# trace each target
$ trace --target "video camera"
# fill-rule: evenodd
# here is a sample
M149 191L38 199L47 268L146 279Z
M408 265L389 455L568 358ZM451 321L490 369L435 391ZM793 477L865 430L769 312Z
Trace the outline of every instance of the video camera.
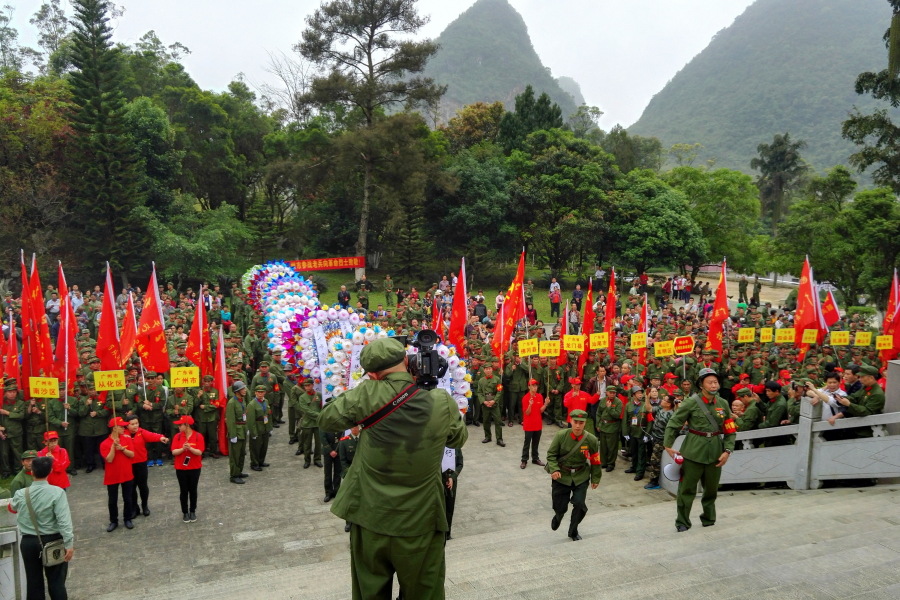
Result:
M447 360L440 355L435 347L439 340L437 333L432 330L421 330L413 339L410 345L417 349L417 353L411 357L409 364L409 371L415 377L417 386L427 390L431 390L437 388L438 380L446 374L448 367Z

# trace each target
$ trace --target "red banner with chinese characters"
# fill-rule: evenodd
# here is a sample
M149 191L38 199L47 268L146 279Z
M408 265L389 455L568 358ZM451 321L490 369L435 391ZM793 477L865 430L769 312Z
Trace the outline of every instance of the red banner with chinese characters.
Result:
M292 261L288 261L290 265L298 271L308 271L365 268L365 258L361 256L355 257L322 258L320 259L307 259Z

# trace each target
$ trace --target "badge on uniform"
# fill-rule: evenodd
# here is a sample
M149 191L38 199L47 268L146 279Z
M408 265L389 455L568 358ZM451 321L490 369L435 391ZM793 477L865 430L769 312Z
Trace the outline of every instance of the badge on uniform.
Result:
M634 426L638 426L638 419L637 417L633 417L631 421L631 425Z
M267 424L268 422L268 417L266 416L264 416L264 424Z

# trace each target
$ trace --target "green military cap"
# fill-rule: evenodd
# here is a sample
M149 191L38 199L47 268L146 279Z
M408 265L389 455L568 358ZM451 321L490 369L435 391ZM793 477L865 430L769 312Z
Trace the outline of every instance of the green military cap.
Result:
M66 381L64 380L59 380L58 383L58 388L61 390L65 388L66 386Z
M694 358L690 356L686 356L684 359L685 364L688 366L692 366L696 364L696 360Z
M90 330L88 329L82 329L81 332L83 334L90 334Z
M91 355L88 359L88 363L101 362L99 358L95 355Z
M23 452L20 456L22 460L29 459L33 459L38 458L38 454L37 451L33 450L28 450Z
M264 392L264 393L268 392L267 386L263 385L258 385L254 387L254 392Z
M300 385L311 385L311 386L315 384L315 382L313 378L306 378L300 382Z
M150 371L144 376L147 378L153 378L158 377L158 373L154 372L155 371Z
M4 381L4 391L17 391L18 387L16 379L11 378Z
M215 378L211 375L206 375L203 377L203 381L213 381L214 379Z
M737 396L751 396L752 394L751 390L748 388L740 388L736 393Z
M406 350L400 342L393 338L381 338L373 341L364 347L360 354L360 364L366 372L378 372L397 365L403 361L406 355Z
M258 365L261 367L263 366L270 367L271 365L269 361L263 361Z
M877 378L880 377L879 370L875 367L871 365L861 365L859 371L859 375L869 375Z
M586 421L588 417L588 413L583 410L577 409L570 412L569 415L570 420L575 421Z
M282 354L282 350L276 348L272 353L273 355Z
M681 396L683 397L685 395L683 390L680 388L676 388L673 393L674 396Z
M612 385L607 385L606 390L607 392L612 391L615 393L619 393L620 390L618 386Z
M237 346L233 343L231 342L227 342L224 344L224 348L233 348Z

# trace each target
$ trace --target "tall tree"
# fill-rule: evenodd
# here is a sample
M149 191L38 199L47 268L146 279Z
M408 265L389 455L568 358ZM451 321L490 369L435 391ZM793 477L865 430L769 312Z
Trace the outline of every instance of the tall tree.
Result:
M466 106L456 112L456 116L450 119L448 123L439 127L450 143L450 151L454 154L483 142L496 142L498 138L500 129L500 123L504 116L505 111L502 102L495 102L491 104L477 102Z
M515 98L515 111L506 113L500 123L499 142L508 153L523 147L526 139L533 132L558 128L562 128L564 123L560 107L550 99L549 94L543 93L535 100L534 91L531 85L527 85L524 91Z
M436 105L446 88L436 85L433 80L419 76L428 61L439 49L431 40L411 41L429 19L418 14L415 0L326 0L306 21L307 27L302 34L302 40L294 49L324 70L324 75L313 79L308 100L319 105L341 103L362 111L366 129L374 128L379 112L401 103L408 107ZM366 257L373 183L374 156L364 152L361 156L364 174L356 253ZM366 269L357 269L357 279Z
M70 163L70 181L76 218L81 232L78 242L83 245L85 261L99 270L106 260L124 278L146 249L134 242L143 234L142 222L134 216L134 210L143 200L140 188L137 153L125 125L126 104L122 88L121 52L111 44L112 30L108 23L111 4L106 0L74 0L75 14L73 40L73 63L76 69L71 73L72 101L75 106L72 122L74 151Z
M61 4L61 0L50 0L43 3L28 22L38 29L38 45L44 50L39 63L42 73L53 72L58 68L59 62L53 59L54 55L59 53L67 37L69 29L69 21Z
M757 148L759 156L751 160L751 168L761 171L757 183L763 208L771 220L773 235L777 235L778 224L787 208L789 193L799 187L809 167L801 157L800 152L807 144L803 141L792 141L788 132L783 135L776 133L772 144L760 144Z
M658 172L662 167L664 154L663 147L659 139L654 137L644 138L637 136L632 136L620 125L615 125L608 134L599 136L599 145L607 152L614 156L616 164L624 174L636 169L648 169Z

